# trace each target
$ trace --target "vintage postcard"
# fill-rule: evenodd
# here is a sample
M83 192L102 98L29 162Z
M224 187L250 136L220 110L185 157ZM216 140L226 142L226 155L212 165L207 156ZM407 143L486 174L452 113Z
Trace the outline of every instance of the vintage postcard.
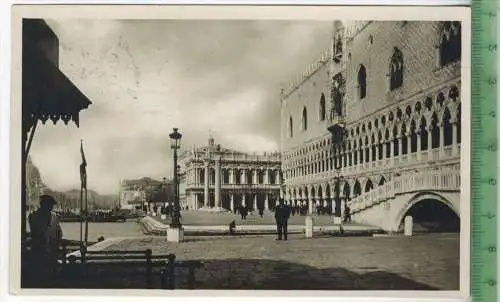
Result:
M470 13L469 8L255 6L43 6L15 5L13 9L13 47L11 213L11 261L12 289L18 293L94 293L182 295L188 293L250 295L409 296L467 297L469 290Z

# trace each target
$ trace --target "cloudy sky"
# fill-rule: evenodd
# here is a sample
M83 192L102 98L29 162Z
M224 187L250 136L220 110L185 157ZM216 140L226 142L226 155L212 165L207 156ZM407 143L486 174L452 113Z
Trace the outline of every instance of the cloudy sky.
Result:
M102 193L116 193L121 179L147 176L157 178L172 175L172 158L168 137L173 127L178 127L183 135L183 148L206 145L210 129L216 141L226 147L251 152L275 151L279 149L279 88L301 72L329 47L331 22L263 21L142 21L80 20L46 20L59 38L60 48L60 68L93 103L80 117L80 127L47 124L38 128L31 151L32 160L39 168L44 182L52 188L62 190L79 187L78 166L80 162L79 145L83 138L88 165L88 187Z

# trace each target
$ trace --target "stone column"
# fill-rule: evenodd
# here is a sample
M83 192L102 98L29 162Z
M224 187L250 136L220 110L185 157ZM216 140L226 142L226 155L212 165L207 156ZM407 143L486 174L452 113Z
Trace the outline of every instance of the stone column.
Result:
M246 184L246 174L247 170L245 169L241 169L240 179L240 183L242 184Z
M420 161L421 159L421 133L419 132L417 132L417 161Z
M205 161L204 174L204 207L209 207L209 165L208 160L206 163Z
M379 144L375 144L375 159L372 160L375 161L375 162L379 160Z
M229 184L233 184L234 182L234 170L235 169L231 168L229 170Z
M404 220L404 235L407 236L412 236L413 230L413 220L412 216L406 216Z
M402 159L403 153L403 139L405 136L405 134L402 134L401 136L400 134L398 146L399 148L399 153L398 157Z
M269 195L267 192L265 195L265 209L268 210L269 210Z
M452 125L452 155L457 155L458 153L458 126L456 122L453 122Z
M444 125L442 122L439 126L440 130L440 134L439 151L439 156L441 159L444 158L444 149L445 145L444 136Z
M221 207L221 168L220 157L217 157L215 161L215 199L214 203L216 209Z
M256 169L254 170L253 171L253 183L256 184L258 183L258 179L257 174L258 174Z
M253 209L256 210L257 210L257 193L254 194Z
M390 150L389 155L390 161L393 165L394 161L394 153L395 155L394 148L394 139L390 139Z
M230 196L230 206L231 212L234 212L234 193L231 193Z
M266 167L264 177L264 184L269 184L269 175L268 171L269 171Z
M341 214L340 219L341 217L341 222L345 221L344 220L345 214L346 198L347 197L341 196L340 198L341 206L340 204L341 210Z
M245 208L246 204L246 194L242 194L242 206L244 206Z
M428 132L428 151L428 159L431 160L432 160L433 156L432 139L432 126L429 126L427 130Z
M309 196L307 200L308 202L308 214L311 214L309 215L313 214L313 198Z

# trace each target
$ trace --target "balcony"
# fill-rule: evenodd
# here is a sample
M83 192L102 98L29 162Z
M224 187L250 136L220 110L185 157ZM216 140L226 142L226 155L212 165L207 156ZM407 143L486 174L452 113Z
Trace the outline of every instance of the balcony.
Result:
M345 177L360 174L379 173L383 171L399 170L407 168L415 168L421 166L428 167L429 164L434 164L455 162L460 160L460 144L454 146L450 145L443 148L438 148L396 156L389 158L384 158L379 160L361 163L346 167L341 167L341 174ZM332 170L324 171L318 173L295 177L288 179L286 185L314 183L321 181L333 179L337 174L333 168Z
M336 115L333 113L331 113L331 117L328 122L327 129L332 135L332 138L334 142L340 142L343 140L345 133L346 122L345 121L345 117L341 115Z

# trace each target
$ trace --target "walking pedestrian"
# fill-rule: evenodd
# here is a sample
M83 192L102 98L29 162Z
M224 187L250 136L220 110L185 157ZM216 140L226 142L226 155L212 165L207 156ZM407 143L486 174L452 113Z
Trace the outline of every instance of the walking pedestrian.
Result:
M279 204L276 208L275 214L275 218L277 226L278 237L277 240L283 240L281 239L287 240L288 229L287 228L287 223L290 216L290 210L289 206L285 205L282 199L280 199Z

